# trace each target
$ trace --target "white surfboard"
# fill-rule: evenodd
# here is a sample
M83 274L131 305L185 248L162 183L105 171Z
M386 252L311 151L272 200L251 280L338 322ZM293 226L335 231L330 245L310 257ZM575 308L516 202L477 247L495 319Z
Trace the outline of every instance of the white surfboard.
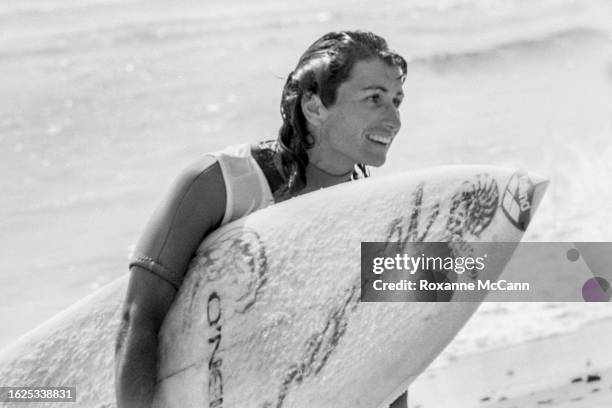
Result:
M540 178L494 167L463 166L423 170L391 177L359 181L329 188L272 206L221 228L203 242L164 324L160 336L159 405L171 407L360 407L373 408L392 402L453 338L477 307L478 302L446 303L360 303L360 241L399 241L518 242L544 192L546 183ZM122 278L82 301L0 353L0 382L5 386L76 386L77 406L114 406L113 368L114 342L127 279ZM488 259L502 267L508 254L497 254L493 248Z

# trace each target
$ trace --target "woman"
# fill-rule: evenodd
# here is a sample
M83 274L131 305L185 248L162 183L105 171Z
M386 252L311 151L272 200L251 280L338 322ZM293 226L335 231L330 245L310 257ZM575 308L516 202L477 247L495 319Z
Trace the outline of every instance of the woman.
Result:
M242 145L211 154L187 168L175 183L167 198L154 214L138 244L130 266L131 275L116 350L116 392L119 407L150 406L155 392L157 365L158 331L184 277L189 262L203 238L212 231L224 224L261 208L311 191L367 176L366 165L379 166L384 163L389 146L400 128L399 109L403 96L402 87L406 72L406 60L388 49L386 41L372 32L345 32L327 33L307 49L286 81L281 98L281 114L283 122L276 142L265 142L255 146Z

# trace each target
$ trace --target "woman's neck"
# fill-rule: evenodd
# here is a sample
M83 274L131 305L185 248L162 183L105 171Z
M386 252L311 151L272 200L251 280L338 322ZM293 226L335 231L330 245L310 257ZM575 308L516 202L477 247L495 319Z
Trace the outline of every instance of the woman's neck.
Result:
M346 182L351 180L353 169L350 169L349 171L342 174L336 174L328 171L318 166L314 163L309 163L306 169L306 178L307 184L303 193L308 192Z
M305 179L306 177L306 186L298 191L294 192L289 192L287 188L287 179L283 176L280 161L280 157L274 143L268 142L266 143L261 143L252 147L252 154L265 175L276 202L280 202L292 197L348 181L352 179L353 168L347 169L348 165L342 166L343 172L339 172L335 169L330 172L330 166L324 166L320 157L316 155L311 156L309 163L306 168Z

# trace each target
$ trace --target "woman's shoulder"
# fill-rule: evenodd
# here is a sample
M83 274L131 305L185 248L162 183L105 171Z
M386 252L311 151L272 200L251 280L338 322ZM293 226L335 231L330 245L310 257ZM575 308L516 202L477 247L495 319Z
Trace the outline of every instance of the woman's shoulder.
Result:
M223 167L230 167L236 161L253 160L268 178L276 179L278 175L278 171L275 162L275 145L274 141L265 141L254 144L242 144L229 146L223 149L206 153L185 166L179 176L179 181L183 184L188 184L195 183L199 180L204 179L212 181L217 180L221 182L224 180L223 171Z
M179 174L178 181L189 184L194 183L201 179L209 179L222 178L221 168L218 160L216 157L206 154L187 164Z
M187 203L196 204L201 207L206 208L210 211L214 209L223 214L225 206L226 187L221 167L218 161L214 156L206 155L202 155L201 157L187 164L177 176L171 188L170 195L176 202L182 202L184 207Z

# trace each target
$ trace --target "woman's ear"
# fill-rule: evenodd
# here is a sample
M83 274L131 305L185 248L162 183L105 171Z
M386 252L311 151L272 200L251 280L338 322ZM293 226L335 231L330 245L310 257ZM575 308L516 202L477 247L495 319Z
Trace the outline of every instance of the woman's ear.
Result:
M305 93L301 100L301 106L303 114L308 123L312 126L316 128L320 127L322 123L327 117L327 109L323 104L320 98L317 94L311 93Z

